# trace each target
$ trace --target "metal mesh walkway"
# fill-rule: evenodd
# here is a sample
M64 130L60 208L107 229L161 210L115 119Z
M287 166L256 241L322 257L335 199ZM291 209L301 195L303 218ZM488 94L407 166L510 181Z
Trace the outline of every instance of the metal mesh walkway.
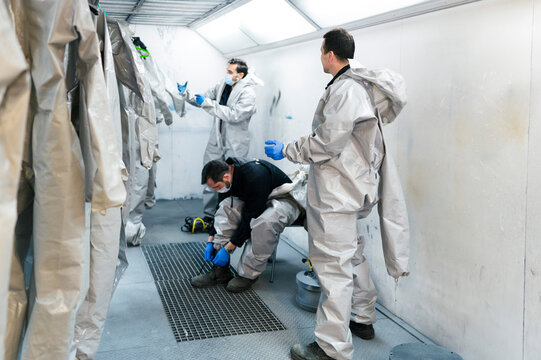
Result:
M177 342L254 333L285 330L285 326L281 322L254 291L250 290L237 294L227 292L224 286L219 286L203 289L194 288L190 284L190 279L201 271L207 271L211 269L210 264L204 262L202 255L204 250L204 244L197 242L188 243L141 246L152 274L167 316Z

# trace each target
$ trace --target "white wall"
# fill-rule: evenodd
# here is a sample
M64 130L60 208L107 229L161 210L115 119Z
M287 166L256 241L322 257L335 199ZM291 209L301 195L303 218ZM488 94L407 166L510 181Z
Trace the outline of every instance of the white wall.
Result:
M541 0L534 0L532 39L531 88L530 99L530 118L528 134L528 143L529 149L528 153L526 194L527 198L526 209L526 233L525 256L524 323L524 359L536 359L541 357L541 279L541 248L539 239L541 232L541 223L539 216L541 209L541 174L541 140L541 102L536 99L541 99L541 42Z
M201 197L200 172L203 165L203 155L208 138L212 119L205 111L186 104L187 114L183 119L176 117L172 125L168 126L163 123L159 124L159 145L162 158L158 164L156 198L161 199L167 199ZM170 26L163 26L131 25L135 32L146 45L157 64L176 89L176 82L184 83L187 79L189 88L193 91L202 93L222 79L225 73L227 59L192 30L187 28Z
M538 123L541 107L536 100L541 94L539 75L541 14L538 8L541 0L486 0L477 3L353 32L357 47L356 58L367 66L392 68L403 74L408 84L409 104L396 122L386 127L385 132L392 153L398 165L409 208L411 228L411 276L397 284L385 273L376 214L366 220L368 243L366 251L380 295L381 303L434 341L459 353L466 359L541 359L541 282L540 205L541 161L541 127ZM321 39L246 56L249 65L257 67L267 86L258 92L259 111L253 120L253 155L264 157L263 143L266 138L275 138L288 141L309 133L314 109L330 76L322 73L319 57ZM269 105L280 90L282 99L271 115ZM284 169L294 168L290 163L276 162Z

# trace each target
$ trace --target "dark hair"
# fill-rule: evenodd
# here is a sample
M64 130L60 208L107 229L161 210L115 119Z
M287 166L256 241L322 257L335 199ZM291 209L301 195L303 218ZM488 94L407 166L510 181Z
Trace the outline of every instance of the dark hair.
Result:
M244 73L244 78L248 73L248 67L246 63L246 62L241 59L237 58L233 58L228 61L228 64L236 64L237 66L237 70L236 68L237 73Z
M207 163L203 168L201 175L201 184L206 184L209 178L216 182L222 181L223 175L229 171L229 165L225 161L221 160L212 160Z
M354 57L355 47L355 43L353 38L345 29L341 28L337 28L327 32L323 37L325 40L323 46L325 53L327 53L332 50L336 56L341 60L351 59Z

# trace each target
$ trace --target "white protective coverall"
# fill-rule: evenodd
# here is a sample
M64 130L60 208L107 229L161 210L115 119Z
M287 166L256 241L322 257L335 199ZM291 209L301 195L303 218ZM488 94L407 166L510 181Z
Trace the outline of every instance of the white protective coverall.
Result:
M255 279L265 270L269 259L278 245L279 238L285 227L294 224L304 212L306 200L306 183L307 175L304 170L300 169L292 174L288 174L293 183L285 183L273 190L266 205L266 209L261 215L250 222L251 236L244 244L242 254L237 267L237 271L240 276L250 279ZM244 202L236 197L228 197L220 203L214 219L214 225L216 232L214 239L215 249L218 250L229 242L240 222Z
M122 214L124 225L123 232L125 241L121 241L119 255L121 262L117 272L116 283L120 278L127 265L125 253L125 243L127 242L133 245L139 245L146 229L142 221L147 189L149 178L149 170L159 157L156 151L158 139L154 101L146 70L139 53L135 48L131 38L133 34L126 23L108 19L108 24L118 82L123 136L123 159L128 169L129 177L126 186L128 197Z
M0 61L2 68L0 75L0 174L0 229L3 229L0 233L0 359L4 359L5 350L4 343L6 336L8 297L8 292L10 277L10 268L12 261L14 242L14 230L17 217L17 191L20 176L30 91L29 69L15 31L11 15L4 1L0 1L0 34L4 48L0 56Z
M285 146L282 154L291 161L310 165L306 213L309 238L309 254L321 286L322 292L317 312L315 333L318 344L330 356L337 359L351 359L353 355L352 335L349 329L349 320L370 325L376 321L375 304L377 293L369 274L369 266L363 255L364 238L358 235L357 219L366 217L378 200L384 253L388 273L395 278L408 275L409 229L405 204L399 180L390 156L386 151L381 126L382 121L387 123L393 120L405 104L405 86L401 76L386 70L369 70L351 60L351 68L341 75L326 90L320 100L314 116L311 134Z
M93 212L90 216L90 256L89 289L86 297L78 312L75 330L75 341L77 345L76 355L78 360L94 359L98 349L110 302L113 292L113 284L115 276L118 257L121 225L121 208L109 208L105 213ZM94 4L92 12L100 45L103 68L107 89L107 94L110 104L115 137L117 146L117 157L121 158L122 137L118 89L110 40L105 13ZM124 174L123 179L127 181L127 174L124 167ZM92 165L85 168L94 170Z
M255 87L265 85L255 74L250 73L236 83L231 92L226 105L219 105L225 84L223 80L204 94L205 100L200 106L187 88L184 96L185 100L195 106L200 107L214 117L212 126L204 156L204 165L212 160L220 159L224 160L230 157L239 157L244 158L248 156L250 142L249 125L251 118L256 111L256 98ZM218 200L217 192L205 185L203 192L203 199L204 215L214 217Z
M122 206L126 196L121 177L122 163L116 142L99 50L99 44L87 0L67 0L51 1L25 0L12 2L13 12L32 66L31 71L33 85L27 134L18 201L19 216L16 231L16 239L19 256L12 266L9 300L8 332L6 338L6 358L16 359L19 346L19 337L25 313L26 297L20 262L26 253L19 251L33 238L34 261L33 284L30 299L30 309L20 359L73 359L75 355L74 329L78 309L88 291L89 240L85 232L85 182L87 187L86 195L94 212ZM77 96L73 91L76 84L79 88Z
M170 82L158 67L153 58L149 48L147 48L148 53L141 58L144 66L151 91L154 100L157 125L163 122L168 126L172 124L174 118L173 109L179 116L183 116L185 112L185 102L181 98L173 99L174 95L174 91L170 91L167 86ZM160 158L158 142L159 138L157 139L154 160L149 172L146 195L144 202L144 207L150 209L154 207L155 203L155 195L157 167L157 163ZM138 207L135 211L142 211L142 207Z

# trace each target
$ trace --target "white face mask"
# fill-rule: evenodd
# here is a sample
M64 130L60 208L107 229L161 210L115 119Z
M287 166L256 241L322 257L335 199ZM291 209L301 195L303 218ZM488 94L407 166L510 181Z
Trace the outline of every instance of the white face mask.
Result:
M232 75L230 74L226 74L224 80L224 81L226 84L231 86L237 82L235 80L234 82Z
M220 189L216 191L219 193L225 193L229 191L231 187L232 186L228 187L225 187L225 186Z

